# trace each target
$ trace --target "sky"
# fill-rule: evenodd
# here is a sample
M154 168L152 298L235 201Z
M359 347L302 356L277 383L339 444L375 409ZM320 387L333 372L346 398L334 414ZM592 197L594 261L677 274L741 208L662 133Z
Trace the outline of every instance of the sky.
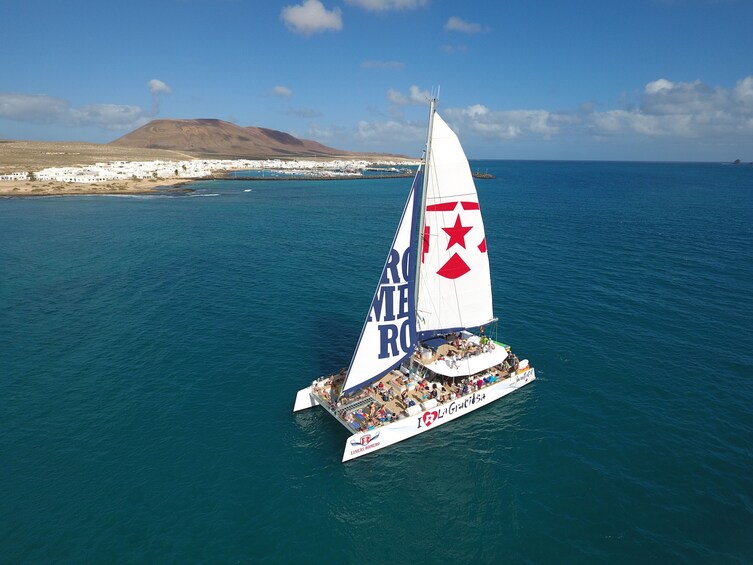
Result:
M470 159L534 159L680 161L753 161L753 0L264 0L137 0L121 1L0 0L0 139L109 142L155 119L217 118L241 125L272 128L343 150L396 153L418 158L425 144L429 96L439 94L439 112L458 135Z

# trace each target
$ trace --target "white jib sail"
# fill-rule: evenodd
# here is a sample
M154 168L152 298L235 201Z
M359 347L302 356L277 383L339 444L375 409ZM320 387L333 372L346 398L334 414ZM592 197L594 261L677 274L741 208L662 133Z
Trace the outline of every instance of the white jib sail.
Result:
M484 227L475 186L467 159L456 135L436 112L431 135L431 149L427 171L425 220L422 241L418 253L418 262L420 270L417 311L417 327L419 335L479 326L493 320L492 293Z
M416 342L415 319L415 275L416 271L415 244L417 240L416 214L414 207L416 187L420 185L422 176L419 170L415 178L379 282L343 385L342 395L385 374L413 352Z

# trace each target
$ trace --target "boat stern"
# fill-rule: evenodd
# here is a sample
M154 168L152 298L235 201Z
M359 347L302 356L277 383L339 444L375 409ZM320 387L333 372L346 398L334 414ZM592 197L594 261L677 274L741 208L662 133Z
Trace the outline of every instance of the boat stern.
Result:
M297 392L293 410L295 412L310 408L316 406L320 404L311 392L311 385Z

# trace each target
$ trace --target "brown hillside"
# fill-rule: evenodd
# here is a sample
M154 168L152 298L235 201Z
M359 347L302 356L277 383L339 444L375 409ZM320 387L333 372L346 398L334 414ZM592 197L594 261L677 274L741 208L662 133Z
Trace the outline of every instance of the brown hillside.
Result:
M125 161L184 160L190 159L194 157L183 152L131 147L116 147L108 145L77 142L63 142L0 140L0 174L27 171L37 171L49 167L61 167L90 165L98 162Z
M334 157L355 155L349 152L331 148L314 141L302 140L284 132L258 127L242 127L225 121L213 119L170 120L161 119L152 121L138 129L108 144L123 147L134 147L183 151L202 157L259 159L264 158L290 158L312 156L321 156Z

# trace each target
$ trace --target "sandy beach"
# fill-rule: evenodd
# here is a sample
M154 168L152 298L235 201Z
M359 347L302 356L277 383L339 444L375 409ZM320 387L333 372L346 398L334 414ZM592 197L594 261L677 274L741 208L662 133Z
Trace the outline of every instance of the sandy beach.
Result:
M153 193L160 189L177 187L186 183L186 179L176 179L172 181L168 179L142 179L136 180L111 181L98 183L72 183L56 181L0 180L0 197L65 196L71 195L136 194Z

